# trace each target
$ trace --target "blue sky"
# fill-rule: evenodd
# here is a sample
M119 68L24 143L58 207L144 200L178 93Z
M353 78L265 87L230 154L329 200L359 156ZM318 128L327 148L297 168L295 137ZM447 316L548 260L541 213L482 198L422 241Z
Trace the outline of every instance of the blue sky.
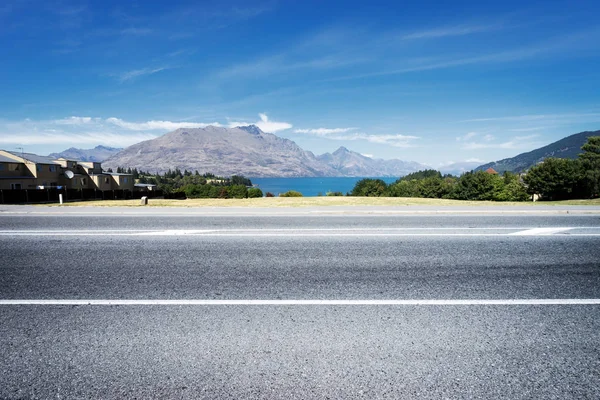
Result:
M421 1L412 3L393 1L192 1L188 2L54 1L4 0L0 6L0 148L46 154L73 146L87 148L100 144L121 147L161 135L178 127L257 123L262 129L290 139L316 154L331 152L341 146L378 158L412 160L435 166L467 160L485 162L513 156L583 130L600 130L600 3L596 1L533 1L471 2Z

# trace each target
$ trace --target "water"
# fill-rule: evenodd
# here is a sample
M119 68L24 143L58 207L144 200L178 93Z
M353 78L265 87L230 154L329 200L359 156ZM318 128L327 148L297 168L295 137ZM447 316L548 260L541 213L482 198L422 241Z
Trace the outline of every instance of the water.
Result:
M258 186L265 195L269 191L278 197L278 194L293 190L300 192L305 196L318 196L319 194L325 196L327 192L342 192L344 195L352 190L357 182L364 178L358 177L320 177L314 178L250 178L253 184ZM387 183L394 183L398 178L396 177L386 177L373 179L381 179Z

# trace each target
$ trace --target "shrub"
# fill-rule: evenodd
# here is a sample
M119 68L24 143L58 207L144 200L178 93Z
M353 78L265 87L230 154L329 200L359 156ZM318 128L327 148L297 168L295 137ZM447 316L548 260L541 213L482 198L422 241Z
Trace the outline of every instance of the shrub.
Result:
M269 192L267 192L265 196L266 197L275 197L273 193Z
M248 196L248 198L261 198L263 197L263 193L261 189L257 188L251 188L247 190Z
M303 197L302 193L298 192L298 191L297 191L292 190L288 191L279 195L281 197Z
M387 188L387 184L383 180L379 179L371 179L365 178L357 182L351 193L352 196L362 196L377 197L381 196L385 193Z
M228 197L231 198L239 199L243 199L248 197L248 190L246 186L244 185L233 185L229 187L228 188Z
M327 191L326 196L343 196L345 195L341 192L337 191L335 192L328 192Z

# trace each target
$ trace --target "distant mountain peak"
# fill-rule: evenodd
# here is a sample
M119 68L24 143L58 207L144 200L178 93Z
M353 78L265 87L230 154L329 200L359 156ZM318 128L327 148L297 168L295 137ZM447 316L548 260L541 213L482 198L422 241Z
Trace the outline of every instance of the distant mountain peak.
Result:
M249 125L247 126L243 126L237 127L240 129L254 135L260 135L264 133L260 128L255 125Z

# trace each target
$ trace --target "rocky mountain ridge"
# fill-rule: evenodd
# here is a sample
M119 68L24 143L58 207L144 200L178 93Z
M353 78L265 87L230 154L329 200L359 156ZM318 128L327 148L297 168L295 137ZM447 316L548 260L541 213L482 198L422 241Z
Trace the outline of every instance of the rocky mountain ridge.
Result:
M332 154L328 153L317 157L312 152L304 150L293 141L263 131L253 125L241 127L229 128L210 126L205 128L179 129L157 138L132 145L105 160L103 164L104 168L129 167L151 172L164 172L169 169L196 170L202 173L208 172L223 176L240 175L251 177L306 177L365 176L400 176L426 167L417 163L398 160L379 160L366 157L342 147Z

